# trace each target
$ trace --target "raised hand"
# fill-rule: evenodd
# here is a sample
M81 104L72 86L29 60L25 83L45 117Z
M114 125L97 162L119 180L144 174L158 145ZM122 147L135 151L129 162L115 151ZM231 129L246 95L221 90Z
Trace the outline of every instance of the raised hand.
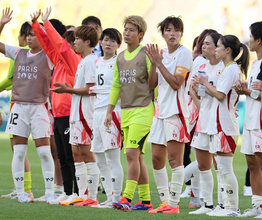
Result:
M159 54L159 51L157 43L156 45L152 44L147 44L146 47L146 53L152 64L157 66L161 63L163 58L162 55L162 49Z
M51 9L51 5L50 7L46 9L46 13L44 15L42 12L42 19L43 23L47 22L52 10Z
M36 22L39 17L41 13L41 9L38 10L40 11L37 11L30 15L31 19L31 20L33 24L36 23Z
M10 10L10 7L6 7L8 8L3 9L1 20L1 23L4 25L9 22L12 18L12 16L13 10Z

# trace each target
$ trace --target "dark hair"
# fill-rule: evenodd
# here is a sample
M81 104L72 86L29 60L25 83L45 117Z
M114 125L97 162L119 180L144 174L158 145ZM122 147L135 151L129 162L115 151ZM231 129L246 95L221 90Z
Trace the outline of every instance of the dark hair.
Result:
M62 37L69 43L74 43L75 39L74 35L74 31L66 31L63 35Z
M80 26L75 29L74 34L75 37L78 37L84 41L89 40L90 42L90 47L95 47L97 45L98 41L98 35L96 30L94 30L96 29L90 26L84 25L82 26Z
M29 27L28 25L25 31L25 35L27 36L32 35L30 33L32 29L33 31L33 29L30 24ZM44 29L45 29L43 25L43 23L40 23L41 28Z
M215 46L217 47L217 44L218 40L223 36L221 34L217 33L213 33L209 34L205 37L210 36L211 37Z
M168 25L171 23L174 27L175 28L179 30L179 31L183 33L184 28L183 23L183 22L180 17L170 16L167 17L157 25L157 27L162 34L164 33L165 29L167 29Z
M101 42L103 40L105 36L107 36L111 39L116 41L118 45L119 44L120 45L122 41L122 36L121 34L117 29L113 28L108 28L104 30L101 35L100 38Z
M193 51L195 47L198 39L200 37L198 36L196 37L195 37L193 41L192 49Z
M196 53L201 54L202 54L202 47L205 37L209 34L213 33L217 33L217 31L212 29L207 29L203 30L201 34L200 34L198 39L197 41L196 48L197 46Z
M73 25L67 25L66 27L66 31L67 30L71 28L75 28L75 26Z
M220 38L221 43L223 44L225 48L230 48L232 52L231 53L233 59L234 59L238 56L241 51L241 46L243 50L241 55L239 59L235 61L238 63L236 64L240 64L241 71L244 73L245 77L247 76L247 72L249 64L249 51L246 45L241 43L237 37L233 35L225 35Z
M100 26L101 28L101 23L100 19L94 16L90 16L86 17L86 18L82 20L82 25L88 25L88 23L94 23Z
M259 39L259 37L262 41L262 21L258 22L256 22L252 24L251 23L250 30L252 35L255 40Z
M60 36L64 36L63 35L66 31L66 26L64 25L63 24L60 20L56 19L51 19L49 20L52 25L60 35Z
M19 35L21 36L26 35L27 28L30 27L31 27L29 23L28 22L24 22L21 27L20 30Z

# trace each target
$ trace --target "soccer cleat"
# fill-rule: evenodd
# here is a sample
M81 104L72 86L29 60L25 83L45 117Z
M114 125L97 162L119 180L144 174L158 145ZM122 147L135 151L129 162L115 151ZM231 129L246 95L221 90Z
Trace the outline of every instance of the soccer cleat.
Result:
M191 195L191 186L189 185L190 186L186 186L185 190L183 192L180 196L180 198L189 198Z
M15 189L10 193L5 195L1 195L1 198L5 198L16 199L18 198L16 190Z
M211 208L207 208L204 206L202 206L202 207L195 211L192 211L188 213L191 214L205 214L212 211L212 209Z
M61 194L53 200L47 201L48 204L59 204L60 200L62 202L66 200L68 197L65 193L63 193Z
M46 198L45 195L42 196L38 198L35 198L34 201L37 202L46 202Z
M106 201L96 205L92 205L91 207L100 208L113 208L112 201L107 201L109 200Z
M127 198L123 197L122 197L120 201L121 202L113 203L113 207L116 209L126 211L131 211L131 204L132 203L128 202Z
M76 206L88 206L97 205L100 203L96 200L93 200L88 198L88 199L82 201L82 202L75 204L73 205Z
M31 193L24 192L20 194L18 194L18 202L25 203L33 202L34 200L33 194Z
M163 203L160 207L154 210L149 211L149 213L160 213L169 214L176 213L180 213L179 208L179 206L175 207L173 207L167 204L168 203Z
M239 217L252 217L257 216L261 214L262 214L262 209L259 207L255 207L252 209L248 209L244 211L244 213Z
M146 204L142 203L142 201L138 202L140 203L136 203L133 207L132 205L132 211L134 211L147 210L148 211L153 210L152 204L150 201L150 204Z
M151 210L150 209L149 213L157 213L158 211L159 209L160 211L163 207L167 205L167 203L162 203L157 209Z
M222 208L221 205L218 204L211 212L205 213L209 216L217 216L217 214L218 214L224 210L223 206Z
M191 197L191 200L188 207L190 208L188 209L198 209L204 205L204 203L198 198L197 200L196 197Z
M62 205L68 206L69 205L75 205L79 203L82 203L84 200L85 202L85 200L79 197L76 197L76 198L68 202L64 202L66 201L62 202Z
M240 216L240 212L239 208L237 211L235 211L228 209L223 209L219 212L216 212L218 213L214 216L222 216L220 217L225 216L223 217L230 216L238 217Z
M71 195L65 200L63 200L58 203L61 205L65 205L63 203L67 204L71 202L73 200L77 198L79 196L75 193Z
M252 190L251 186L248 186L244 185L243 194L245 196L252 196Z
M51 201L55 200L54 194L45 194L45 198L47 203Z
M262 218L262 214L259 215L253 218Z

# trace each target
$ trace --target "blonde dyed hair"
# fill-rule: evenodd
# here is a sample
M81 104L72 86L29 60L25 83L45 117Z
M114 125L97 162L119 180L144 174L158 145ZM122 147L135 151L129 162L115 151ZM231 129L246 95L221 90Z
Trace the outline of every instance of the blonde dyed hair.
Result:
M138 30L138 33L141 33L141 31L144 35L147 29L147 25L144 19L140 16L135 15L131 15L131 16L126 17L123 22L124 26L128 23L130 23L136 26ZM143 37L139 40L142 41Z

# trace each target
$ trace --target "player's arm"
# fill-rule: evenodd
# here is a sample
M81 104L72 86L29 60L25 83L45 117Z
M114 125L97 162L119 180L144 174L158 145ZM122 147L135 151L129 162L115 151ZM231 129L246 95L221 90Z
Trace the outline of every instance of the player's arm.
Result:
M156 65L153 58L153 53L152 55L153 51L152 50L154 49L152 45L147 44L146 46L146 50L145 52L151 63L151 65L148 78L148 84L150 89L155 89L158 84L158 73L156 71Z
M193 79L191 82L190 94L194 103L199 111L200 109L200 105L201 103L199 98L197 94L198 84L199 83L196 83Z
M1 34L3 29L6 23L8 23L12 18L12 16L13 10L10 10L10 7L6 7L8 8L3 9L2 16L0 22L0 36ZM4 44L0 42L0 52L4 54L5 54L5 44Z
M84 96L87 95L92 95L94 94L90 93L89 88L95 85L95 83L86 83L86 87L80 88L71 88L69 84L67 83L61 83L57 82L53 84L55 85L53 86L57 87L49 90L56 92L57 93L66 93L80 95Z

